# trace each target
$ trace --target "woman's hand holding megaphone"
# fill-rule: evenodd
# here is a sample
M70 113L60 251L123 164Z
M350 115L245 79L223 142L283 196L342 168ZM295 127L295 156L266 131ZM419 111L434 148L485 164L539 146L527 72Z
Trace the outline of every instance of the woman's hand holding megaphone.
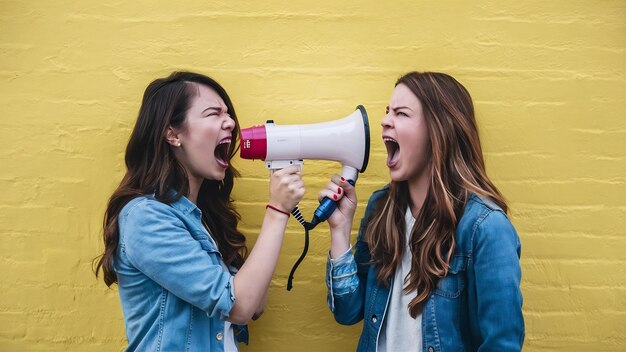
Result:
M346 179L339 175L335 174L332 177L326 188L319 192L318 199L320 202L327 197L337 202L337 208L328 219L329 226L331 231L331 258L336 258L346 252L350 247L350 234L356 209L357 199L355 189Z
M305 192L304 182L301 177L299 166L292 165L282 169L270 171L270 204L288 213L298 205Z

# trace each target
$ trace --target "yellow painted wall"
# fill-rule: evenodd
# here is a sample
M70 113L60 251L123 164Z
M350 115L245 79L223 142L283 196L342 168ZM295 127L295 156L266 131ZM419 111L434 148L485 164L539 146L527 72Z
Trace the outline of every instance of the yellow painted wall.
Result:
M116 289L110 290L91 273L91 260L102 250L100 228L105 202L123 175L123 152L146 84L179 68L212 75L229 90L244 127L270 119L283 124L332 120L349 114L358 103L368 108L374 137L369 168L359 182L360 217L369 194L388 180L379 123L396 78L411 69L449 72L465 84L474 97L490 175L511 203L512 219L521 236L527 351L625 351L626 347L626 5L624 1L313 1L44 1L0 0L0 241L0 351L109 351L122 349L125 343L122 315ZM302 247L302 233L292 219L263 318L251 324L251 344L242 351L347 351L355 348L361 326L346 327L335 324L325 302L324 269L329 236L324 225L312 232L310 254L299 270L293 291L285 291L286 278ZM241 227L254 244L267 194L267 173L261 162L235 161L244 176L236 184L235 198L243 218ZM308 192L301 207L307 215L314 209L316 194L339 165L328 162L308 162L303 170Z

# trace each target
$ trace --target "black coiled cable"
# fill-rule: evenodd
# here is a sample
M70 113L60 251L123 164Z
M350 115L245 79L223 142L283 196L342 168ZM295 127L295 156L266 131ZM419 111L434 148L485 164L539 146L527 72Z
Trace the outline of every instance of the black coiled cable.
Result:
M288 278L287 286L287 290L290 291L293 287L292 283L295 272L298 267L305 257L308 251L309 243L309 231L316 226L311 223L306 221L302 215L297 205L291 212L294 217L303 227L305 231L305 241L303 251L302 253L292 268Z

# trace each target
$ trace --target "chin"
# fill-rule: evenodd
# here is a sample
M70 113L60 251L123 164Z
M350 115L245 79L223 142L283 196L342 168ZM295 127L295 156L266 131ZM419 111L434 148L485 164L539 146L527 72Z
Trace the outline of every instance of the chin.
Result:
M212 179L218 181L223 181L225 177L225 172L220 172L222 173L217 173L213 175Z
M203 178L208 180L221 181L225 178L225 171L215 171L211 172L208 172L203 175Z
M397 182L401 182L406 180L406 177L402 174L400 170L390 170L390 177L392 181Z

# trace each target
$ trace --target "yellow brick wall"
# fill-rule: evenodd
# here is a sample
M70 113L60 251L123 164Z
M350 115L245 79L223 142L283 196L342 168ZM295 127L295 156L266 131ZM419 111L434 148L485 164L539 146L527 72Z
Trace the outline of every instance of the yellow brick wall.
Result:
M107 198L122 177L124 147L136 117L143 89L151 80L181 68L214 76L230 92L244 127L270 119L283 124L332 120L349 114L358 103L368 108L374 137L369 168L359 182L360 217L369 194L388 180L379 124L396 78L411 69L449 72L465 84L474 97L490 175L511 203L512 219L521 236L527 351L625 351L626 347L626 9L625 1L327 1L42 1L0 0L0 189L0 237L0 351L109 351L122 349L125 344L123 321L117 293L94 279L90 261L101 251L100 227ZM263 318L251 324L251 343L243 351L347 351L355 348L361 326L345 327L335 323L325 304L324 269L329 236L324 225L312 232L310 254L300 268L292 292L285 291L287 274L302 248L302 231L292 219ZM235 196L250 244L254 243L267 195L267 172L260 162L235 160L244 176L236 184ZM301 207L307 216L313 211L317 192L339 167L331 162L308 162L303 170L308 192Z

